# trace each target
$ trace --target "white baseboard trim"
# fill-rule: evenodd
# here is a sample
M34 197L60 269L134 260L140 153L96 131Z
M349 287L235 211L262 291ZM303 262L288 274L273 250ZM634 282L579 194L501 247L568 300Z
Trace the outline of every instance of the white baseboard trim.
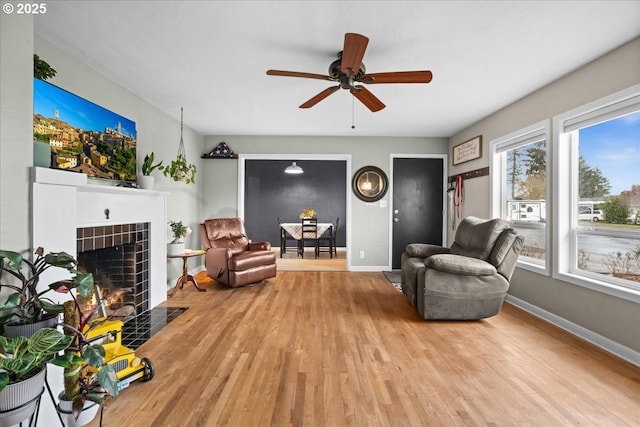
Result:
M543 309L511 295L507 295L506 301L513 305L550 323L604 350L615 355L628 362L640 367L640 353L630 348L616 342L574 323Z
M355 266L351 265L348 271L367 272L376 272L389 271L392 269L388 266Z

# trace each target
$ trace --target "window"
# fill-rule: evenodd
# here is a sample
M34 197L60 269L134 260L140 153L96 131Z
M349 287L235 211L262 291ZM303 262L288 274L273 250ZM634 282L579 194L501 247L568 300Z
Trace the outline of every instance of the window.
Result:
M548 216L547 195L547 143L549 135L549 121L544 121L491 142L492 199L492 217L499 217L508 221L524 238L524 246L519 259L519 267L548 273L547 250L548 233L546 225Z
M558 133L555 154L554 180L557 186L554 218L557 217L556 238L557 276L565 280L634 300L640 300L640 186L640 85L556 118L554 127Z

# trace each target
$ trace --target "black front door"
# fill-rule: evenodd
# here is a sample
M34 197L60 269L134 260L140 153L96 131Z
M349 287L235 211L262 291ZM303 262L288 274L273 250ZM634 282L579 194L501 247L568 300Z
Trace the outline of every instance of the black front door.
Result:
M401 255L409 243L427 243L443 245L443 232L446 215L444 211L443 198L445 189L444 176L444 158L393 158L393 204L391 208L393 213L392 242L392 269L400 269Z

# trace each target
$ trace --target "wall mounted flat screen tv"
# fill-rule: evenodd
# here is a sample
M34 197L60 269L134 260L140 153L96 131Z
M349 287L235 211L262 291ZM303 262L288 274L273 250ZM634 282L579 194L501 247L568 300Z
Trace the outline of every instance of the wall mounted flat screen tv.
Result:
M43 143L48 144L50 151L49 168L59 169L83 173L94 179L114 180L123 183L136 181L136 129L135 122L45 81L34 78L34 107L33 122L34 144Z

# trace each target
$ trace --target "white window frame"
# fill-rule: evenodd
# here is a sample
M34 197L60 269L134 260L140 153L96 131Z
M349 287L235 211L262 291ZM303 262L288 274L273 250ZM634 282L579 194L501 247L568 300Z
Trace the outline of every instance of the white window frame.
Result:
M554 227L553 240L553 278L635 302L640 302L640 287L630 286L627 281L577 269L578 239L579 234L595 234L616 237L629 237L628 233L622 233L616 230L590 229L578 226L578 152L577 135L580 128L603 122L640 109L640 84L554 117L553 122L554 135L553 154L553 170L554 200L553 221Z
M551 145L550 134L551 136L550 121L547 119L491 141L490 146L491 154L490 159L491 181L490 197L491 203L491 217L506 218L507 201L506 190L506 159L503 153L544 139L545 143L545 162L546 166L545 181L545 219L545 252L544 265L535 264L520 257L517 262L517 266L524 269L549 276L551 271L550 267L551 253L551 239L549 223L551 211L550 207L551 167L550 159Z

